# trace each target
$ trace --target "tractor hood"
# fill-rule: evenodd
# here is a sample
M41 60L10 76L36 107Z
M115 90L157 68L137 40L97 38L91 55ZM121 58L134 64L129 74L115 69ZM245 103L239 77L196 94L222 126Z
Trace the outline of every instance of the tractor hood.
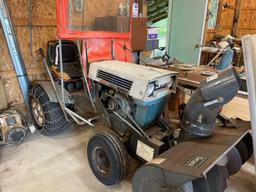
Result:
M145 66L125 62L117 61L111 60L113 61L107 61L97 62L91 63L89 72L89 76L91 79L101 83L116 87L124 90L129 92L130 97L131 95L134 99L143 100L150 100L154 99L154 95L159 98L160 94L164 94L160 96L164 96L170 93L170 89L173 85L176 78L176 72ZM155 93L157 94L152 94L149 99L148 90L150 88L149 84L154 84L156 90Z

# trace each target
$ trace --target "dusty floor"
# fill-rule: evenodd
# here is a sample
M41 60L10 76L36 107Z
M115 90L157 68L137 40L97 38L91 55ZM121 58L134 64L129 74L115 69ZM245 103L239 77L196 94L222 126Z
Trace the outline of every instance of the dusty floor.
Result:
M116 186L112 187L107 187L98 182L92 173L89 167L86 155L86 146L88 139L98 131L104 128L100 126L94 128L85 127L81 127L67 131L60 136L49 138L42 136L37 133L32 135L28 141L16 147L4 146L0 147L0 192L100 192L98 191L105 192L111 191L112 192L122 191L131 192L131 179L133 171L132 170L127 180ZM247 163L240 172L232 178L232 184L227 191L230 192L256 192L256 185L255 178L253 174L254 169L251 163ZM137 166L135 162L131 161L134 166Z

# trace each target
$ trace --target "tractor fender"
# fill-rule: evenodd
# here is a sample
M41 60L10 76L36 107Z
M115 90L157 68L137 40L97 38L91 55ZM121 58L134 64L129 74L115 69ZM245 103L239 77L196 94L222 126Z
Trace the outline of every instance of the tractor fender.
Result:
M58 94L61 99L61 86L59 84L55 83L55 85L57 93L55 91L51 83L51 81L39 81L34 84L36 84L40 85L46 92L49 98L50 102L59 103L58 99L56 94ZM71 94L65 89L64 90L65 100L65 104L74 104L74 101Z

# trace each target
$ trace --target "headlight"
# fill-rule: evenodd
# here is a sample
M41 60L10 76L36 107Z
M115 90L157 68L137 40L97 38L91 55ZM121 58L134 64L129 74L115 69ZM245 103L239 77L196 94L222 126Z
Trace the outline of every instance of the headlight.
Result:
M148 86L148 96L151 96L154 92L155 88L155 84L154 83L150 83Z

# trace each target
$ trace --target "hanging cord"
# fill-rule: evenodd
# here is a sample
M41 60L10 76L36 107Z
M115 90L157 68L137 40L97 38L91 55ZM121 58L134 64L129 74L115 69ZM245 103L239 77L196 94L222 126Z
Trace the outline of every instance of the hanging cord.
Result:
M124 50L128 50L132 55L141 61L146 65L148 63L146 61L137 55L133 53L133 51L128 48L125 43L124 41L124 44L121 44L120 42L113 40L116 42L118 42L116 43L120 45L119 46L123 47Z

